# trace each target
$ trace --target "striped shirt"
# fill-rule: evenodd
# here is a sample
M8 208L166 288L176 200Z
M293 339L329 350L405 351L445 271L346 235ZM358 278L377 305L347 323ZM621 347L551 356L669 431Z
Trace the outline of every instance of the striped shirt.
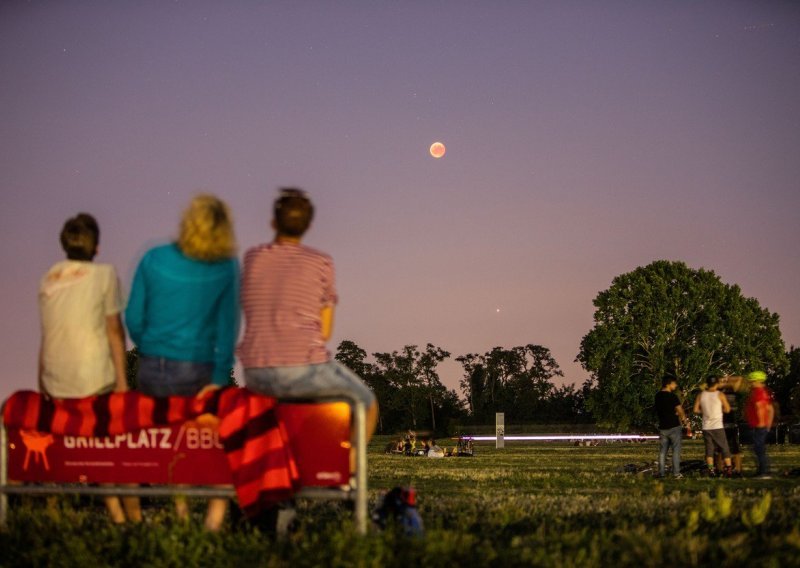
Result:
M246 321L244 336L236 352L244 368L294 366L324 363L331 359L322 336L321 313L323 307L335 305L336 299L333 260L327 255L298 243L272 243L259 245L248 250L244 257L241 287L241 303Z

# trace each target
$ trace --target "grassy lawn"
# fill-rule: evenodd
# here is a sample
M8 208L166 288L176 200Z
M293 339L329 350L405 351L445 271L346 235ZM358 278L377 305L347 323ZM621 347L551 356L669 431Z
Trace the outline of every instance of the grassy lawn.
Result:
M275 541L256 530L230 528L218 535L204 534L200 528L203 503L196 503L196 521L186 526L175 521L167 505L149 507L142 526L110 527L98 506L80 506L66 498L47 509L43 499L26 499L14 507L7 531L0 533L0 566L106 566L420 566L596 566L637 565L800 566L800 479L775 476L774 480L689 478L658 480L646 475L616 473L624 464L651 462L657 457L656 444L612 444L594 447L509 442L503 451L488 445L476 445L476 457L435 459L382 455L385 439L376 439L370 447L371 497L395 485L413 485L418 491L419 508L427 530L423 539L407 539L391 531L360 537L353 533L352 514L336 503L300 503L299 528L287 541ZM800 446L770 446L775 472L800 467ZM689 441L684 448L684 459L702 459L702 443ZM752 457L746 452L745 471L752 471Z

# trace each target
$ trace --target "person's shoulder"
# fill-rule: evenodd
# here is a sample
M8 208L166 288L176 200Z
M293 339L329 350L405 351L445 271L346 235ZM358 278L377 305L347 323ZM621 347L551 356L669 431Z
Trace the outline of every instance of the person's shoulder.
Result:
M152 247L146 250L141 259L140 264L147 265L154 263L173 262L178 258L182 256L175 243L164 243Z
M107 263L91 263L87 266L90 266L92 271L106 275L116 276L116 270L113 264Z
M305 245L300 244L300 247L304 254L310 258L314 258L323 262L332 264L334 259L328 254L315 248Z
M45 271L44 276L45 278L49 275L56 272L60 272L65 267L69 265L70 261L68 260L59 260L53 264Z
M272 243L261 243L246 249L243 255L243 262L246 264L251 264L258 261L259 258L267 258L272 247Z
M183 256L175 242L171 242L169 243L165 243L151 247L144 255L146 257L166 257Z
M261 243L250 247L245 251L244 256L246 258L250 256L255 255L266 252L272 248L272 243L264 242L266 243Z

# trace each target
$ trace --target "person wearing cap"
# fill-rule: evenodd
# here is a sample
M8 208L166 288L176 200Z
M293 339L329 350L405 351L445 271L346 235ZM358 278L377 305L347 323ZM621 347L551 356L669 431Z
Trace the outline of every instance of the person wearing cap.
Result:
M723 377L720 381L729 384L735 392L745 388L745 384L749 385L750 390L745 407L745 417L748 423L753 430L753 448L757 465L756 477L764 479L770 479L770 466L766 448L766 441L775 417L772 392L765 384L767 376L764 371L757 370L751 372L744 377L740 376L731 376Z
M719 449L723 455L725 477L732 477L731 455L724 429L723 418L723 413L731 410L726 396L718 390L720 385L718 377L712 375L707 378L707 388L697 396L693 409L695 414L702 414L703 423L702 429L705 446L705 457L709 474L712 478L717 475L714 466L714 457L715 449Z
M753 447L757 465L756 476L762 478L770 478L770 466L766 448L766 442L768 434L773 425L774 415L774 410L772 393L765 383L767 377L764 371L757 370L748 374L747 378L751 386L751 391L746 404L745 413L747 421L753 429Z

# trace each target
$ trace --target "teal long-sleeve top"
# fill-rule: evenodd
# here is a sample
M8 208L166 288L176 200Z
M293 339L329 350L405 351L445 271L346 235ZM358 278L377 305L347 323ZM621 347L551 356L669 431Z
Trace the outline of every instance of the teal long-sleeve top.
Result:
M173 243L152 248L144 256L137 267L125 313L126 324L131 338L144 356L213 364L213 384L226 385L234 360L234 347L239 331L239 267L236 258L207 262L189 258Z

